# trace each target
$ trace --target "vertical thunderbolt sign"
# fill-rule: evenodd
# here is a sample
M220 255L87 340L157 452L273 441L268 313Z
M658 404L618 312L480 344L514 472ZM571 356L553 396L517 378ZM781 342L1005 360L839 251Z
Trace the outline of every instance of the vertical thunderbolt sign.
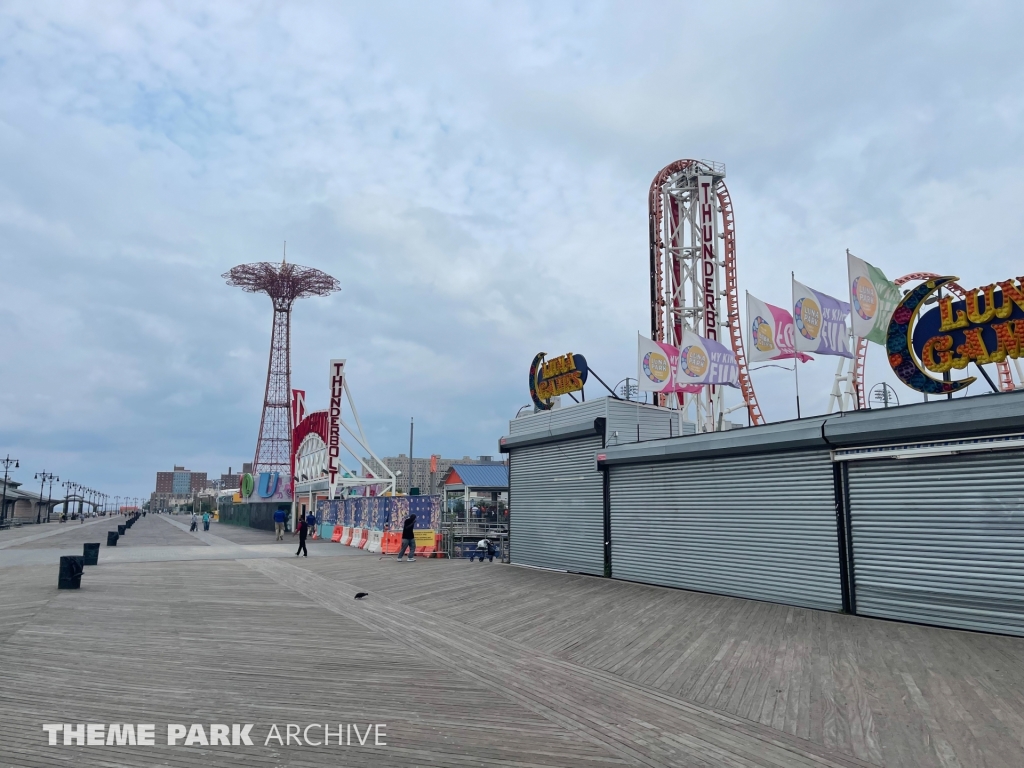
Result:
M704 338L717 340L718 319L717 314L718 269L715 254L715 211L713 197L713 178L709 176L698 176L699 198L699 224L702 253L701 263L702 267L701 284L703 299L703 310Z
M340 470L340 428L341 406L344 389L344 359L331 359L330 364L330 396L328 416L328 430L327 463L329 487L329 498L333 500Z

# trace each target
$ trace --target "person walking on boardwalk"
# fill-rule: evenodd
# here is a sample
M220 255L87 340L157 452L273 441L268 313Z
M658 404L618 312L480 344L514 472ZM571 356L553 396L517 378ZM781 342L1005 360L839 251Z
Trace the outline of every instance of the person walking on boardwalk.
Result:
M316 538L316 520L315 516L311 510L307 512L306 519L307 528L308 528L313 538Z
M197 531L198 525L198 518L197 514L193 511L191 515L190 531Z
M284 540L283 536L286 518L286 514L284 510L279 508L274 512L274 521L276 536L276 541L282 541Z
M416 547L415 542L414 526L416 518L416 514L410 514L404 522L402 532L402 541L397 560L401 562L407 549L409 550L409 554L408 561L412 562L415 558L415 551Z
M302 555L303 556L308 556L308 552L306 548L306 540L308 531L308 527L304 518L300 518L298 522L297 529L295 533L299 535L299 546L296 552L296 556Z
M204 511L202 518L203 526L203 531L208 531L210 523L210 515L208 511Z

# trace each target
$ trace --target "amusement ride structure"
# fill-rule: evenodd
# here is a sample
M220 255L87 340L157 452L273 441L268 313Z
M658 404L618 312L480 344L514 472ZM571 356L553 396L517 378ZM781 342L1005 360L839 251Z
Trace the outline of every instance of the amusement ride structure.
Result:
M271 342L264 402L252 473L271 472L289 473L291 464L293 424L291 410L290 331L291 310L295 300L312 296L326 296L340 289L340 281L320 270L288 263L283 257L281 264L266 262L238 265L222 275L230 285L252 293L265 293L272 299L274 311Z
M722 429L724 416L734 409L746 407L752 426L765 423L751 381L744 351L736 268L736 240L734 211L726 184L724 164L707 161L679 160L663 168L654 178L649 193L651 332L653 340L680 347L684 328L724 344L727 334L738 365L738 375L743 402L731 408L724 408L724 387L704 387L700 393L660 395L663 404L686 410L691 404L695 407L694 422L702 432Z

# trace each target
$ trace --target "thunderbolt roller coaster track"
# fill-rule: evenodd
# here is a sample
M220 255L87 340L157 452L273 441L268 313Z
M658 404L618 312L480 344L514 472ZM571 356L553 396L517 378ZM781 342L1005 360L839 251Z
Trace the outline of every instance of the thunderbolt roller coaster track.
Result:
M868 408L864 384L864 372L868 342L862 338L858 338L854 366L854 378L859 409L864 409ZM1015 387L1008 361L997 363L999 378L999 387L1002 392L1013 391ZM909 282L930 280L941 276L934 273L921 272L907 274L893 281L898 286L902 286ZM960 300L966 299L966 292L957 282L951 282L944 286Z
M724 246L725 297L730 340L739 368L738 379L752 425L764 424L765 420L760 410L749 373L743 343L743 328L740 316L736 262L736 245L735 218L730 196L723 178L714 186L722 217L722 235ZM653 340L666 342L666 317L663 265L666 246L663 240L663 201L662 188L672 177L681 172L692 172L703 164L699 160L679 160L665 167L654 177L649 192L649 228L651 307L651 331ZM676 294L673 299L674 311L683 308Z

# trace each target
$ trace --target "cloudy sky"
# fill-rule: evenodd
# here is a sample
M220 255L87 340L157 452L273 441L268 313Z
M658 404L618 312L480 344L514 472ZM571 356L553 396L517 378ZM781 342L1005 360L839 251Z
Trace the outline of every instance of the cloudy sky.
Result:
M417 418L416 454L493 454L509 420L527 400L527 369L534 352L582 352L606 382L636 375L636 332L649 330L646 194L656 171L680 157L725 162L736 215L740 286L773 303L787 304L790 272L819 291L845 296L845 248L894 275L923 270L959 275L970 286L1019 274L1024 230L1024 5L1017 3L868 2L658 3L31 2L0 3L0 339L0 451L21 459L20 481L45 468L113 494L148 494L156 471L180 464L215 475L252 457L260 415L271 321L270 300L227 287L219 275L237 263L279 259L286 239L290 261L326 270L343 283L340 294L299 302L293 316L293 385L307 389L310 407L325 405L328 358L348 358L351 387L375 448L382 455L407 450L409 417ZM767 368L753 374L762 409L771 421L794 416L791 374ZM835 366L826 358L801 370L803 412L824 412ZM890 378L879 349L871 349L868 384Z

